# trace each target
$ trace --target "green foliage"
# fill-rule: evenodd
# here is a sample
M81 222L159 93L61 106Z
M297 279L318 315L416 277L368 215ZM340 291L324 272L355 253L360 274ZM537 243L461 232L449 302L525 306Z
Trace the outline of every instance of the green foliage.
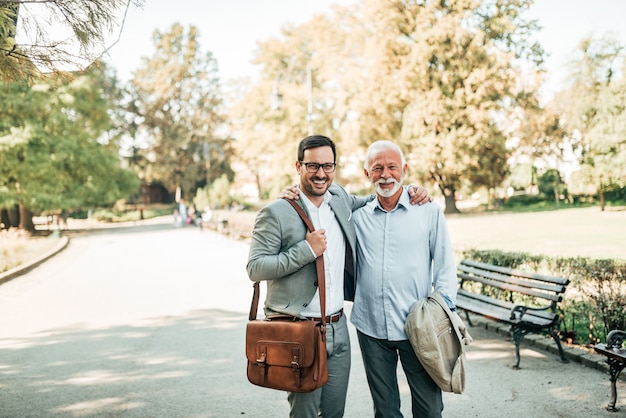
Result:
M99 0L85 1L65 0L43 1L0 1L0 81L9 83L27 80L33 81L42 77L42 71L49 71L52 77L61 77L67 80L75 77L70 68L78 71L99 58L104 52L97 45L103 45L108 35L123 29L119 27L123 22L121 17L132 3L140 6L144 0ZM21 29L25 37L22 44L16 44L15 39L18 14L21 18ZM30 3L29 8L30 13L24 10L20 13L20 3ZM60 33L64 38L68 35L69 39L61 39Z
M532 164L526 163L520 163L522 164L517 164L511 167L510 173L507 179L508 185L512 187L516 190L525 190L532 184L536 174L536 168Z
M505 203L505 207L511 209L529 206L533 205L533 208L536 208L538 204L545 202L545 196L539 195L523 194L518 195L514 195L508 198Z
M210 187L201 188L197 189L195 197L193 201L196 208L201 209L207 206L213 209L222 208L227 208L237 201L236 197L231 194L231 184L226 175L225 174L214 181Z
M540 60L540 50L533 50L526 41L533 28L533 23L525 20L522 11L526 2L512 1L501 1L474 2L452 1L448 2L403 3L401 7L387 2L379 3L380 14L388 17L369 24L381 25L380 31L386 39L381 50L384 55L377 61L391 68L390 80L400 78L404 93L396 102L399 108L387 109L391 113L402 112L402 132L399 138L414 157L416 167L422 167L422 178L428 178L438 185L446 198L446 212L457 212L454 195L467 180L475 186L497 187L507 174L506 133L494 117L506 118L514 108L523 108L532 102L533 93L514 89L520 74L514 60L521 55ZM379 102L372 102L371 106L379 106ZM414 69L410 70L403 65L411 65ZM387 30L391 21L393 30Z
M15 204L34 212L111 204L138 187L138 181L134 173L121 169L115 149L99 142L98 138L108 126L107 103L103 98L100 89L103 75L95 71L76 78L72 82L38 83L31 87L25 83L14 83L0 87L0 181L0 205L6 207Z
M504 267L522 269L526 268L532 271L537 271L543 259L543 256L537 256L519 252L505 252L494 250L480 250L470 249L463 252L463 257L477 261Z
M301 26L284 28L281 38L261 43L256 59L263 72L259 83L247 90L235 107L235 116L241 136L241 152L250 176L259 186L259 196L265 196L271 187L267 185L275 176L293 173L295 145L305 134L307 115L307 65L312 69L313 79L310 88L315 132L331 136L338 143L338 148L355 156L374 140L383 138L398 142L404 148L413 175L422 182L433 181L447 198L447 210L456 211L455 195L466 183L493 188L501 183L508 170L507 133L502 122L518 109L536 104L535 91L519 91L521 72L517 65L521 57L533 67L541 58L541 49L529 44L529 37L537 27L523 16L531 1L518 0L471 2L464 1L432 2L396 2L367 0L337 11L335 15L318 17ZM281 108L272 108L269 98L275 88L283 95ZM267 138L272 138L273 154L264 153Z
M597 315L596 308L592 302L587 300L567 299L560 304L560 309L562 321L561 328L561 335L562 339L575 344L586 344L598 342L599 339L597 330L602 330L602 325ZM599 338L603 340L606 338Z
M555 169L547 169L543 174L539 176L538 181L538 188L540 192L547 196L551 197L555 197L557 200L562 195L567 193L566 184L562 181L561 176L559 171Z
M152 56L144 59L142 67L135 72L129 88L128 107L128 132L132 135L147 137L149 143L143 148L134 147L126 152L131 154L133 163L141 161L141 165L134 166L147 182L161 182L171 193L181 186L183 197L193 196L198 188L210 184L222 175L226 175L230 181L235 177L230 162L233 154L232 141L222 133L227 132L216 60L210 52L203 54L199 42L200 33L197 27L191 25L187 30L181 24L175 24L166 32L155 31L154 36L156 51ZM142 122L138 130L135 125L137 120Z
M610 187L606 187L604 192L606 200L610 202L626 204L626 187L620 187L616 186Z
M598 186L595 182L593 169L588 165L582 165L580 170L573 172L570 176L568 183L568 189L569 193L575 196L589 196L596 195Z
M575 179L573 193L588 194L601 191L606 186L615 185L620 188L625 186L626 172L626 102L626 78L623 71L626 66L626 49L622 42L613 36L609 35L599 39L585 38L580 42L576 57L570 68L570 86L559 94L555 100L562 110L568 135L575 150L581 154L581 178Z

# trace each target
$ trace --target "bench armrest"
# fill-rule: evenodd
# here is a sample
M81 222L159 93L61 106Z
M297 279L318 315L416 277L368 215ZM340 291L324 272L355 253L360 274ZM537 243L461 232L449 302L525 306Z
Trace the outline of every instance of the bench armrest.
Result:
M620 349L623 343L626 338L626 332L621 330L611 330L607 336L606 345L606 349L610 349L614 347Z
M511 308L510 315L510 320L521 319L527 311L533 311L554 310L554 304L552 304L542 307L530 307L522 305L516 305ZM519 313L519 318L517 317L516 313Z

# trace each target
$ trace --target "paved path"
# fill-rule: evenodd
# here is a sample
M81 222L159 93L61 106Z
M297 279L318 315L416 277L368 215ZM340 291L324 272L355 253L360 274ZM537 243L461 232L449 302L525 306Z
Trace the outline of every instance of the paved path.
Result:
M31 271L0 286L0 417L189 417L287 417L287 404L283 393L250 385L245 378L244 335L252 288L245 272L248 244L234 241L216 233L189 228L176 229L166 224L143 227L121 228L73 237L65 250ZM514 346L502 336L479 327L471 330L475 340L468 353L467 390L463 395L445 394L445 417L626 417L626 386L619 382L621 412L611 414L604 410L609 396L608 375L576 363L560 364L556 355L527 348L522 349L522 370L512 370ZM346 417L371 417L371 402L352 326L353 362ZM410 417L409 387L402 383L403 413Z

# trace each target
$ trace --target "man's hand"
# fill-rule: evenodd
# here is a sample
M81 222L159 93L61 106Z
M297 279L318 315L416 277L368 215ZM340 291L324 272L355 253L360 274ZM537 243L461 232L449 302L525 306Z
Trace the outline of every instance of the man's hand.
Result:
M318 229L312 232L307 232L306 236L306 240L309 244L314 252L316 257L318 257L323 254L327 247L327 241L325 231L324 229Z
M408 191L410 198L410 203L413 205L417 204L422 205L426 203L432 202L433 200L432 196L429 195L426 189L421 186L417 186L409 185Z
M298 200L299 198L299 190L297 186L295 185L291 185L293 186L288 186L284 189L281 192L278 197L279 198L285 198L289 200Z

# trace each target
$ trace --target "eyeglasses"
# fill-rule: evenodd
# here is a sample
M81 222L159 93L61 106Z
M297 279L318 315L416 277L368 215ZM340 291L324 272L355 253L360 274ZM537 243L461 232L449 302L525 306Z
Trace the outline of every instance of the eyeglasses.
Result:
M305 166L307 172L310 173L317 173L317 172L320 168L321 167L325 173L331 173L335 171L336 164L334 163L326 163L322 164L316 163L309 163L301 161L300 162L301 164Z

